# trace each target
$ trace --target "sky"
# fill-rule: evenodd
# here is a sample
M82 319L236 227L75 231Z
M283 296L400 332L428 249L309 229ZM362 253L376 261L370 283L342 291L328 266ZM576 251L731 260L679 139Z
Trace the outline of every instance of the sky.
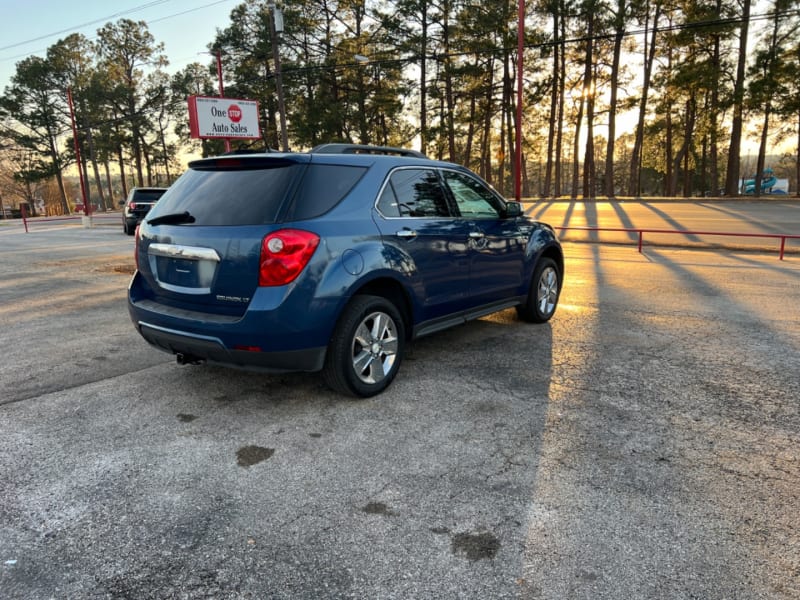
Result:
M115 22L122 18L146 21L156 43L163 42L166 48L164 52L170 63L166 70L171 75L192 62L208 63L211 59L207 53L207 45L213 42L217 29L230 25L229 12L242 0L0 0L0 94L8 85L16 70L16 63L31 55L44 56L48 47L72 33L81 33L91 40L96 39L96 31L108 22Z

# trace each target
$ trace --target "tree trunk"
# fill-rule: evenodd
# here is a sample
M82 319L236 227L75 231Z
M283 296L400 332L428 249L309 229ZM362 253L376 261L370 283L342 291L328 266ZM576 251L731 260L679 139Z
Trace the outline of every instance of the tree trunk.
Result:
M658 22L661 11L661 1L659 0L656 5L649 49L647 47L647 22L645 26L645 59L642 92L639 104L638 119L635 134L634 146L632 151L630 163L629 195L637 197L641 196L641 168L645 121L652 68L655 56L656 41L658 30Z
M507 150L501 151L504 159L501 163L499 178L504 195L508 185L508 181L505 174L506 170L506 164L515 165L514 159L506 161L505 158L515 156L514 135L521 135L521 131L515 131L513 126L515 113L514 90L514 77L510 68L511 60L510 53L506 50L504 57L503 97L502 106L503 119L505 124L505 135L501 136L501 140L505 139L505 143L501 141L501 149L503 143L507 144ZM508 170L513 179L515 167L508 169Z
M111 205L111 209L115 207L114 196L111 177L110 170L110 165L107 159L103 161L106 183L109 196L109 204Z
M170 184L172 179L170 170L169 161L169 157L168 150L166 142L166 134L165 129L162 125L160 128L160 138L164 160L165 173L168 186Z
M562 173L563 131L564 111L566 84L564 75L566 72L566 57L565 48L562 41L566 39L566 19L562 18L560 23L561 31L559 49L560 47L560 64L558 84L559 90L559 103L557 119L556 148L555 146L555 169L554 196L559 198L562 194L562 188L563 184ZM560 15L566 15L566 4L565 0L560 0Z
M63 180L62 171L55 138L53 135L48 135L48 140L51 159L54 165L56 178L61 198L62 209L65 215L70 213L69 205L67 201L66 192ZM32 202L30 206L34 206Z
M470 98L468 127L464 154L465 154L464 166L471 169L471 159L475 133L475 119L477 104L476 94L472 93Z
M580 169L580 135L583 116L583 99L581 96L577 117L576 115L575 136L573 142L573 166L571 196L573 199L577 198L578 192L578 185Z
M452 64L450 56L450 13L451 5L449 0L444 1L442 7L442 40L444 56L444 77L446 110L445 117L449 159L451 161L456 161L455 130L455 107L453 87L453 81Z
M665 144L664 153L666 171L664 177L664 182L665 196L671 197L675 195L673 176L673 136L672 113L672 106L669 102L666 107L665 122Z
M583 85L583 92L586 104L586 115L587 137L583 165L583 181L582 192L584 199L594 197L594 184L595 174L593 129L595 84L594 79L593 57L594 47L594 16L590 14L588 22Z
M765 163L768 140L769 123L772 109L771 101L768 100L764 108L763 123L761 132L760 141L755 178L754 196L757 198L761 196L761 185L763 180L763 176L766 165Z
M553 69L551 75L551 91L549 121L549 131L546 154L546 168L545 172L544 183L540 191L541 195L545 197L551 194L551 188L553 168L553 155L556 133L556 122L558 114L559 84L558 86L559 76L559 15L557 9L552 12L553 26Z
M131 129L132 151L136 172L136 176L137 186L144 186L142 158L142 150L140 144L140 130L138 122L139 117L136 114L135 100L131 96L128 106L129 116L131 119Z
M605 183L605 195L612 199L616 194L615 183L614 161L616 134L615 130L616 120L619 70L621 55L621 48L624 35L625 17L626 8L624 0L618 0L616 20L616 28L614 40L610 87L610 98L608 122L608 136L606 150Z
M119 143L116 148L117 152L117 159L120 172L120 177L124 200L128 195L128 188L126 176L125 165L122 146Z
M709 156L710 178L710 194L716 197L719 193L718 134L718 114L720 111L720 103L719 96L720 90L719 75L721 75L721 40L719 34L714 35L713 66L714 72L718 75L713 78L711 93L710 122L710 141ZM721 0L717 0L716 5L716 17L721 19L721 13L722 5Z
M153 186L153 171L151 162L150 157L150 153L148 150L146 142L142 135L141 142L141 147L142 155L147 181L147 186Z
M112 208L107 205L100 175L98 163L96 156L94 141L91 128L88 123L85 116L83 117L84 127L86 134L86 140L89 151L89 156L93 171L95 183L99 195L101 207L105 210ZM85 107L81 107L81 111L83 115L87 114Z
M667 195L677 195L678 191L678 177L681 167L681 163L685 163L683 165L684 176L689 172L688 166L689 152L691 147L696 119L697 108L696 105L696 98L693 96L686 101L684 123L683 140L680 148L675 155L670 173L670 190ZM684 188L683 192L685 196L691 196L690 192L686 188L686 181L684 178Z
M422 29L421 33L420 64L420 142L420 148L422 153L427 154L428 140L427 109L427 58L428 32L427 9L427 0L423 0L421 8L421 17ZM466 154L467 160L470 154Z
M737 72L734 91L733 115L726 176L725 193L728 197L738 195L740 171L740 159L743 117L745 74L747 55L747 40L749 27L751 0L743 0L742 26L740 32Z
M487 182L493 183L493 175L491 165L491 130L492 112L493 103L492 90L490 85L487 93L484 120L482 148L483 150L481 164L482 175Z

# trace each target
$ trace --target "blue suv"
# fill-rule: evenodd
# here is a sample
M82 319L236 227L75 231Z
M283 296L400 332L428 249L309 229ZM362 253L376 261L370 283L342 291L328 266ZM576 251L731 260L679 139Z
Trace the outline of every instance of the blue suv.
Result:
M136 271L129 285L129 312L135 327L149 344L177 356L179 364L211 363L270 372L320 371L331 389L364 398L382 392L396 376L407 344L414 339L514 306L523 321L546 322L554 315L564 274L563 254L553 228L523 216L520 203L507 201L482 180L463 166L429 159L420 153L392 148L330 144L305 153L232 154L195 161L167 191L138 228L136 238Z

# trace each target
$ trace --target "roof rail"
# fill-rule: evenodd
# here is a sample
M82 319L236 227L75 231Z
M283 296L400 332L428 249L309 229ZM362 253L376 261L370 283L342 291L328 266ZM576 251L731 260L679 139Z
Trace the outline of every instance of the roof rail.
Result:
M221 156L241 155L250 154L255 154L272 153L277 151L267 147L264 149L257 149L244 147L240 147L224 152Z
M415 150L385 146L380 146L344 143L328 143L319 145L313 148L309 153L316 154L372 154L395 155L420 158L428 158L425 154Z

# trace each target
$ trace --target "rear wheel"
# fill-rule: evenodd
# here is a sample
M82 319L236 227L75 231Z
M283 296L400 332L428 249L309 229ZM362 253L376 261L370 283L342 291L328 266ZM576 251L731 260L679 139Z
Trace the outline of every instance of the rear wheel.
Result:
M549 258L541 258L535 268L525 305L516 307L518 314L523 320L536 323L542 323L547 321L555 314L560 292L558 268L555 262Z
M345 309L335 329L328 348L323 374L326 383L334 390L344 394L365 397L376 395L386 389L399 370L405 345L405 326L399 311L393 303L381 296L355 296Z

